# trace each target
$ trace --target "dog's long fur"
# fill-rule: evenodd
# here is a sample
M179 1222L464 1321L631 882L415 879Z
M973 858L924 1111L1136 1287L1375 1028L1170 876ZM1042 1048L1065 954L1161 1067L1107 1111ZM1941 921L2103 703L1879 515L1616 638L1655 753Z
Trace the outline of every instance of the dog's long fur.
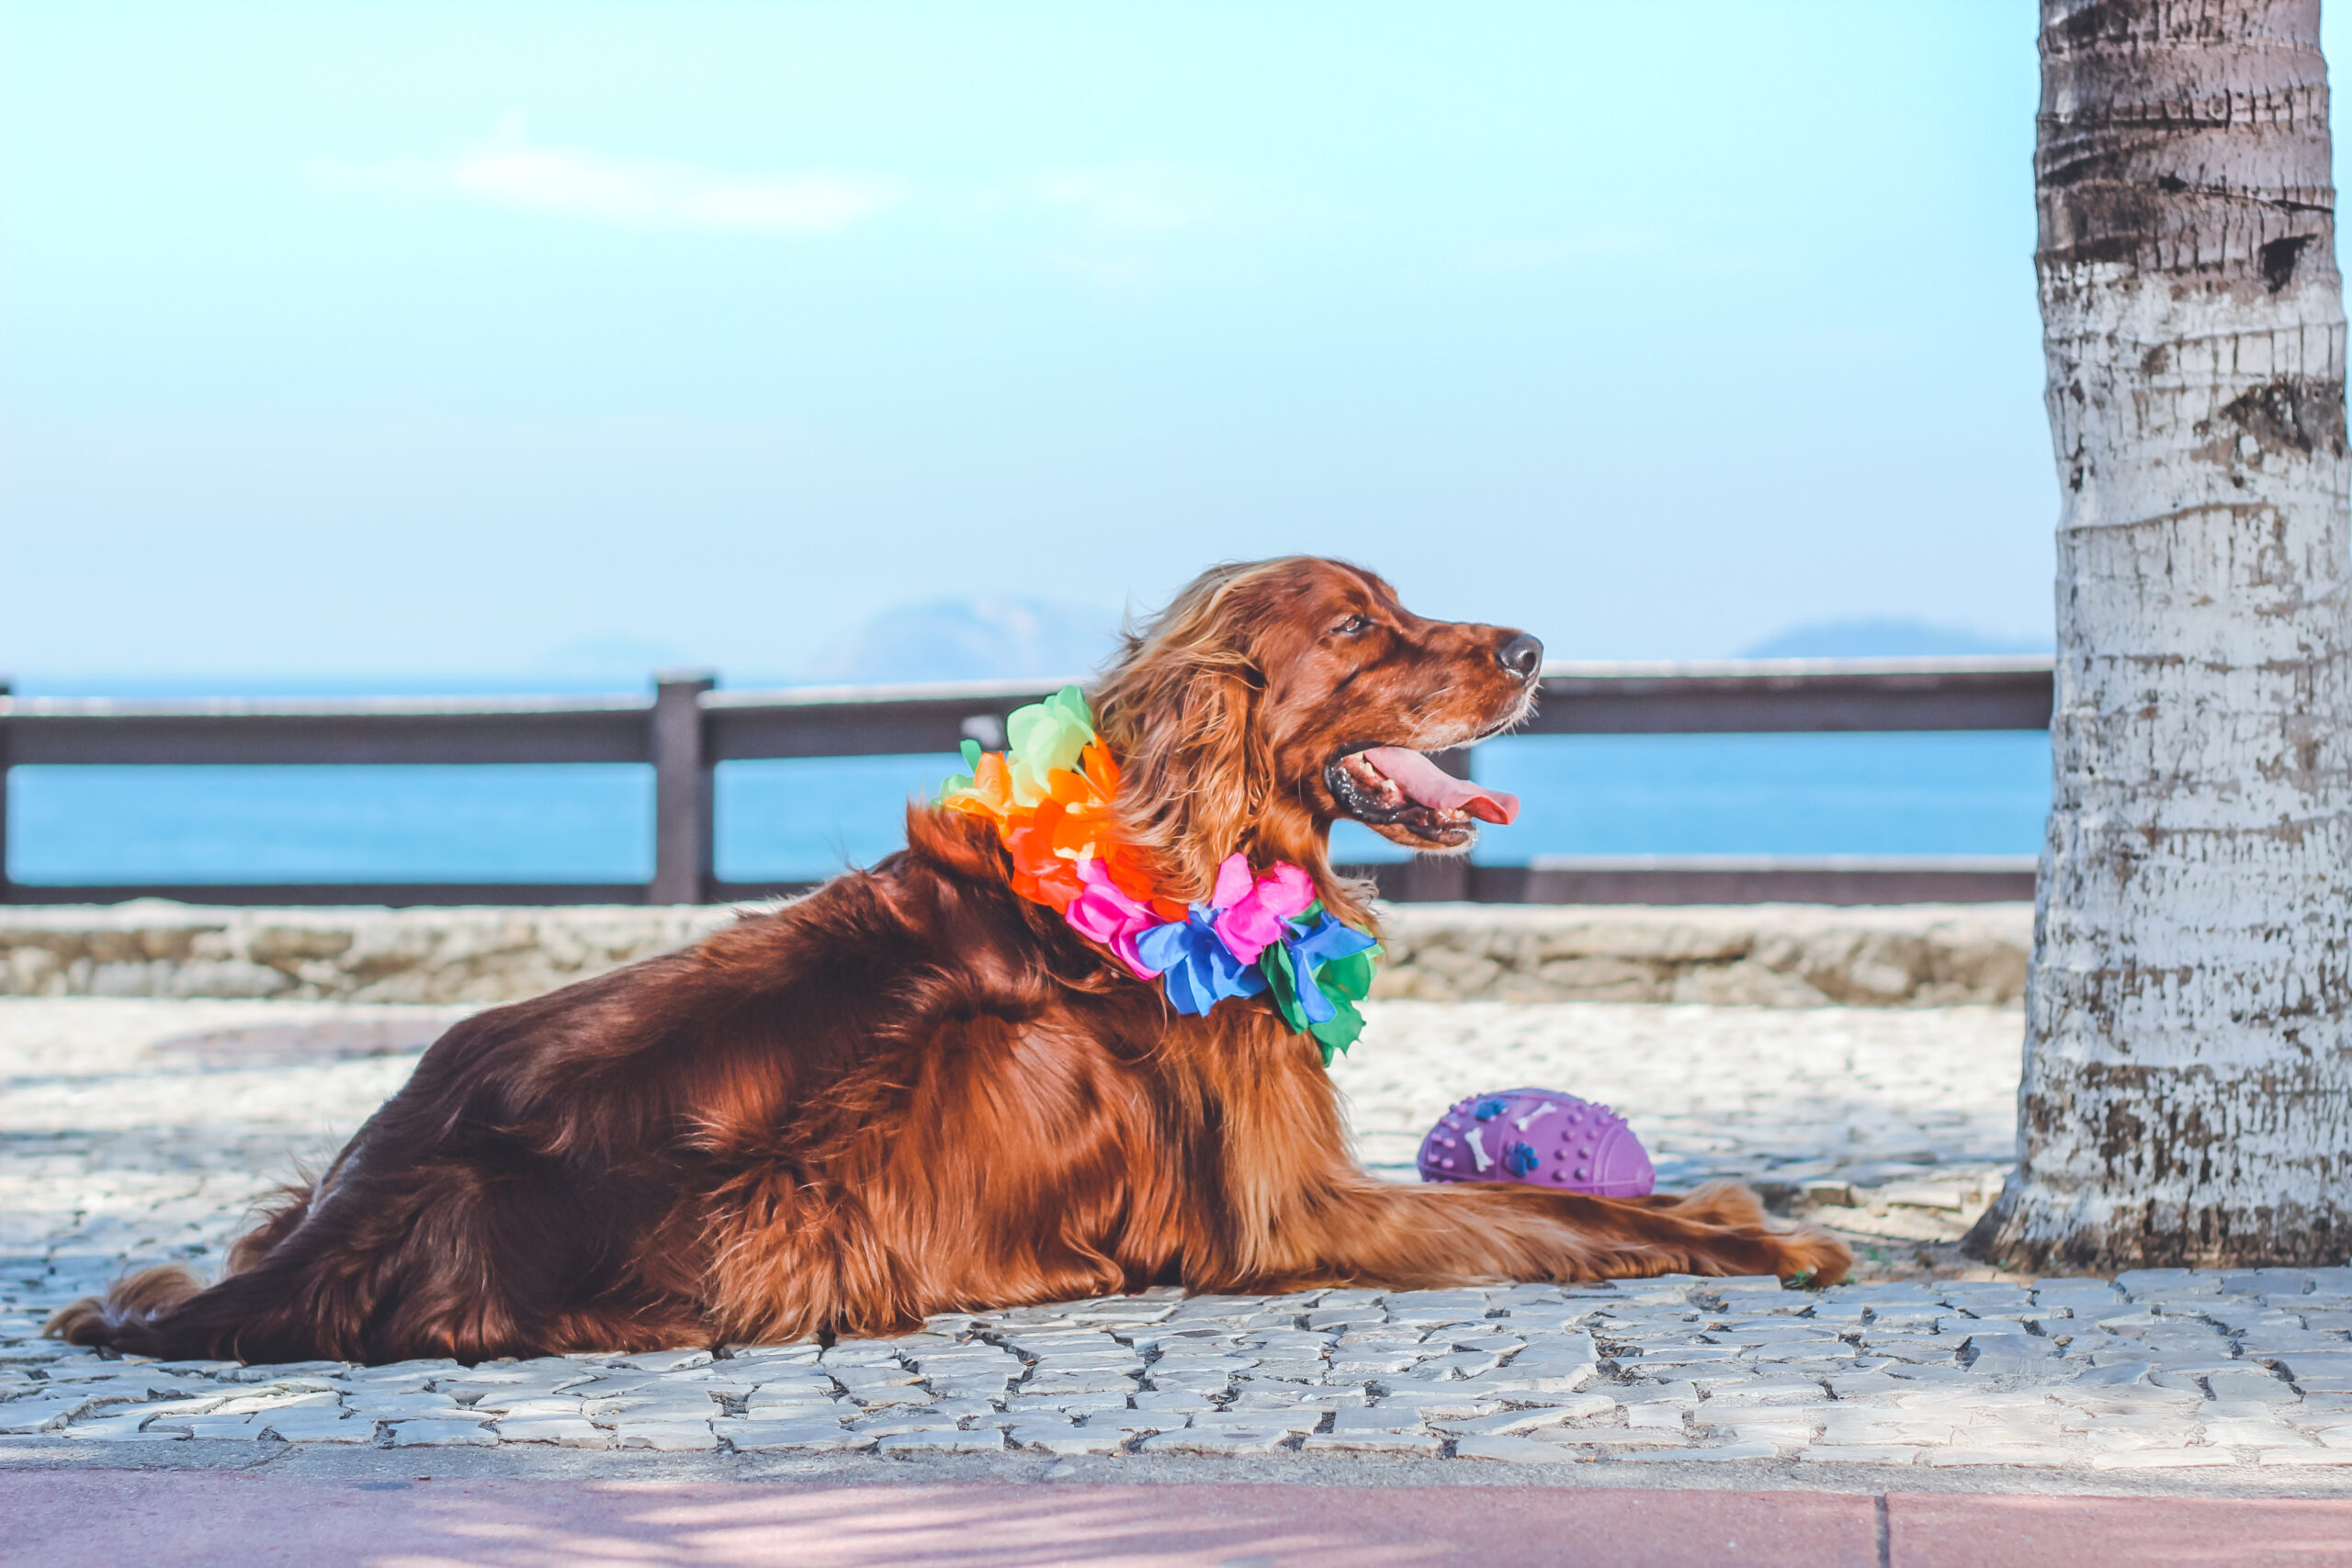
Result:
M1495 1280L1560 1280L1681 1271L1841 1278L1849 1256L1822 1232L1767 1230L1749 1193L1723 1185L1680 1199L1611 1201L1509 1183L1406 1188L1373 1179L1350 1160L1334 1090L1314 1047L1261 1003L1230 1002L1189 1019L1007 883L1007 858L985 823L915 807L904 852L682 951L471 1018L448 1031L314 1185L289 1189L209 1289L181 1269L149 1269L57 1314L52 1334L154 1356L380 1362L416 1357L486 1358L907 1331L936 1312L1041 1303L1175 1282L1204 1292L1266 1292L1333 1283L1418 1287ZM1437 750L1522 717L1532 678L1498 657L1513 632L1412 617L1376 577L1336 563L1295 558L1211 571L1128 645L1094 695L1102 734L1123 767L1120 823L1177 897L1205 897L1217 862L1235 851L1309 867L1328 906L1364 922L1363 890L1333 877L1324 842L1339 807L1324 771L1340 752L1384 742Z

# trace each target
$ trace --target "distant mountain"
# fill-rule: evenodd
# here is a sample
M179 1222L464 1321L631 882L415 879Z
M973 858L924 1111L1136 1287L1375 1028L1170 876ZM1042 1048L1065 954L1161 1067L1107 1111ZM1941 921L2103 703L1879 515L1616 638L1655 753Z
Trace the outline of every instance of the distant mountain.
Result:
M830 683L882 683L991 679L1012 680L1086 674L1112 654L1120 617L1099 607L1026 598L958 598L893 607L879 613L808 670L808 679Z
M2038 653L2050 651L2052 644L2046 640L1995 638L1964 629L1903 618L1865 618L1800 624L1740 651L1741 657L1763 659L1827 658L1873 658Z

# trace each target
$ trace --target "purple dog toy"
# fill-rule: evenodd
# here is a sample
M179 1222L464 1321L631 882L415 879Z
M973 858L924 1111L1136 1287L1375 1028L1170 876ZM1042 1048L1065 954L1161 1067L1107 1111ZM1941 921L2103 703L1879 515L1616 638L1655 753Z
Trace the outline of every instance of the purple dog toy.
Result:
M1510 1180L1553 1186L1602 1198L1643 1197L1655 1190L1656 1178L1650 1158L1623 1119L1609 1109L1557 1090L1525 1088L1468 1098L1457 1102L1426 1136L1419 1149L1419 1169L1426 1181Z

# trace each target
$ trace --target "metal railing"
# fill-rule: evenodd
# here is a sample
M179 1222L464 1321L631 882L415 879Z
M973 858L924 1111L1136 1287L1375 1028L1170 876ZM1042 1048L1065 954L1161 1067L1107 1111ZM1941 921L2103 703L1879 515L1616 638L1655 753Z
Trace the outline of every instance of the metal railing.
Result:
M704 671L659 673L651 697L320 700L12 698L0 683L0 869L6 865L6 773L10 765L648 763L655 772L654 873L650 883L34 885L0 882L0 903L82 903L153 896L209 904L696 903L796 893L809 884L720 882L714 872L714 767L724 761L953 752L967 737L1000 746L1005 716L1061 682L986 682L722 692ZM1555 663L1545 667L1538 712L1521 734L1618 734L2002 730L2046 729L2053 694L2048 658L1932 660L1730 661L1706 664ZM1487 865L1453 856L1361 867L1390 898L1546 902L1925 902L2030 897L2031 857L1539 858L1528 863ZM1469 752L1440 759L1465 773Z

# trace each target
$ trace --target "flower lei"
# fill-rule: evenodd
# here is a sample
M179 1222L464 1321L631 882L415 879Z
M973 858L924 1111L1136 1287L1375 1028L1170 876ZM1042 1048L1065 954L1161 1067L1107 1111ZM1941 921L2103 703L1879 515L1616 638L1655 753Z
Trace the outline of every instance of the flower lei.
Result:
M984 753L975 739L962 743L967 773L944 781L940 807L992 821L1012 859L1011 885L1021 896L1057 910L1079 933L1108 948L1139 979L1159 982L1177 1012L1198 1016L1225 998L1266 995L1293 1031L1314 1037L1326 1065L1358 1038L1363 1024L1358 1004L1368 993L1380 951L1374 938L1325 911L1304 868L1280 862L1257 876L1238 852L1221 863L1209 901L1187 905L1155 893L1148 863L1114 835L1111 813L1119 771L1099 739L1080 689L1073 685L1007 716L1005 750Z

